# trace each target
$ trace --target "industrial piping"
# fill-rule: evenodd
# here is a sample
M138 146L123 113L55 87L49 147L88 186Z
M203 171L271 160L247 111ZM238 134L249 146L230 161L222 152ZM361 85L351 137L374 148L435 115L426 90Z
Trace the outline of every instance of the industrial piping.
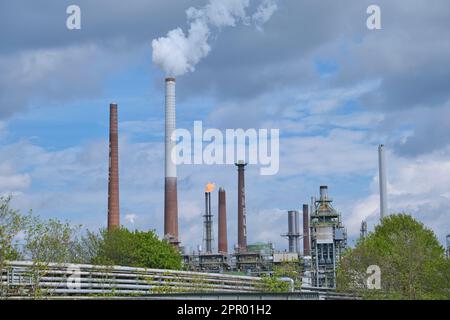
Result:
M247 239L246 220L246 216L245 193L245 182L244 171L247 164L243 161L239 161L235 164L238 168L238 251L243 252L247 251Z
M307 204L303 204L303 252L304 256L309 256L310 254L310 245L309 226L309 214L308 209L309 209Z
M379 177L380 199L380 219L383 219L387 214L388 209L387 208L387 183L386 172L385 155L384 146L385 145L381 144L378 149L379 163Z
M175 159L172 159L172 151L175 146L175 142L172 138L172 133L176 130L175 83L175 78L166 78L165 81L166 86L165 87L165 169L164 220L164 236L168 241L176 246L179 244L178 233L178 214L177 191L177 175Z
M119 160L118 149L118 119L117 104L111 102L110 107L110 117L109 152L109 168L108 191L108 218L107 225L109 231L120 226L120 218L119 195L119 171L118 164Z
M227 233L226 200L226 193L224 189L220 187L218 194L218 248L218 252L225 254L228 252Z

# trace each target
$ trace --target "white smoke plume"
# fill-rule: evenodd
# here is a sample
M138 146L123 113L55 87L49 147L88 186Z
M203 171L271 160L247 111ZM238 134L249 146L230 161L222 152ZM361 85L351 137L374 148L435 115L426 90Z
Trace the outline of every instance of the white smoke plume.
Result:
M211 49L209 42L212 33L224 27L233 27L240 23L247 25L254 25L257 29L261 29L263 24L268 21L277 9L276 0L256 0L257 4L254 14L248 14L247 11L250 6L250 0L208 0L208 3L203 7L199 9L192 7L186 10L187 17L189 28L186 35L181 28L177 28L168 32L166 37L161 37L152 41L152 47L153 51L152 56L153 62L164 70L168 76L179 76L187 72L191 72L195 70L195 66L200 60L208 55Z

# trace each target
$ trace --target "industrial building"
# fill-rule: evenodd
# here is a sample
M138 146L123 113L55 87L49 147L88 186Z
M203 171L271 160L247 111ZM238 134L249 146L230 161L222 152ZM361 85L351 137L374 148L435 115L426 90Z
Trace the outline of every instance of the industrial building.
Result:
M294 210L290 210L289 212L288 210L288 233L287 233L281 236L288 238L288 242L289 252L291 253L295 253L300 254L299 249L299 240L300 236L299 227L299 212Z
M336 288L336 270L341 255L347 244L347 234L342 222L341 216L332 205L332 200L328 195L328 186L320 186L320 199L313 200L310 211L307 204L303 204L303 236L300 232L299 210L289 210L287 214L287 233L282 235L288 239L288 252L277 252L272 243L247 244L247 235L245 213L245 186L244 163L238 163L238 222L238 242L233 253L228 254L226 246L226 213L225 191L221 188L219 192L219 219L218 228L220 232L217 251L213 250L213 214L211 210L211 193L213 189L212 184L208 184L205 191L205 212L203 216L204 236L204 250L184 255L185 264L191 271L216 272L234 271L254 275L271 274L275 265L282 263L295 263L303 272L304 286L324 288ZM303 238L303 253L300 249L300 238Z
M228 248L226 191L222 188L218 189L217 236L217 247L215 244L214 219L216 215L212 212L211 205L215 184L207 183L204 194L203 231L203 247L199 246L197 251L183 255L186 268L194 271L209 272L238 272L254 275L271 274L277 264L295 264L303 274L303 286L334 288L336 269L342 252L346 246L347 235L339 213L332 207L332 200L328 196L328 186L320 186L320 199L313 198L311 205L302 204L303 229L300 225L300 210L287 210L287 232L281 235L287 239L288 251L277 251L271 242L251 244L247 243L248 236L245 188L245 169L248 164L244 161L235 162L237 169L237 244L231 253ZM180 244L178 230L177 166L171 157L171 151L175 144L171 137L176 128L175 91L175 78L165 78L165 153L164 208L164 238L183 253L184 249ZM108 186L108 230L120 226L119 197L119 180L118 125L117 104L112 103L110 107L109 179ZM379 147L380 168L380 200L382 209L381 216L386 212L386 187L381 185L386 183L383 146ZM302 239L303 248L299 245Z
M360 239L363 239L367 237L367 231L368 233L367 227L367 223L366 221L362 221L361 223L360 234Z
M332 206L332 200L328 195L328 186L320 186L320 198L314 201L314 206L311 211L310 219L311 241L311 266L312 284L316 287L322 287L335 288L336 284L336 268L339 261L340 257L347 245L347 233L342 223L341 216Z

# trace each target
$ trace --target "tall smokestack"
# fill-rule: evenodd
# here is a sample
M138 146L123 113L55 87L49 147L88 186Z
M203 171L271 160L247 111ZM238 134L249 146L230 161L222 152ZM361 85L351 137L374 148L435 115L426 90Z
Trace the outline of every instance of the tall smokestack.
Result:
M220 187L218 195L218 212L219 210L218 217L218 252L226 254L228 252L227 235L227 228L226 205L226 193L224 189Z
M175 142L171 138L172 134L176 129L175 84L175 78L166 78L165 81L166 85L165 90L165 195L164 218L164 235L166 239L174 245L178 245L178 214L177 191L177 176L175 159L171 157L172 150L175 146Z
M380 219L383 219L387 214L387 183L386 172L385 155L384 146L385 145L381 144L378 149L379 163L379 177L380 199Z
M307 204L303 204L303 252L304 256L309 256L310 254L310 246L309 227L309 223L308 206Z
M247 249L247 239L246 218L245 192L245 184L244 171L247 164L243 161L239 161L235 164L238 168L238 250L241 252L245 252Z
M295 245L296 251L294 251L300 255L300 247L299 243L300 235L299 218L299 213L296 209L295 214L295 231L296 235L295 240Z
M109 146L109 168L108 191L108 230L111 231L112 229L120 227L119 194L119 174L118 163L119 159L118 150L118 119L117 104L111 102L110 107L110 123Z

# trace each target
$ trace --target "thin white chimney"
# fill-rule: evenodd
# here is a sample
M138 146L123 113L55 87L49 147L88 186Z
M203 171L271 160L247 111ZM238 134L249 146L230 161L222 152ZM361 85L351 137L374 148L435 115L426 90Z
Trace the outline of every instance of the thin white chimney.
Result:
M386 216L388 212L387 205L387 186L386 169L386 165L384 145L380 144L378 149L379 163L379 178L380 200L380 219L382 219Z

